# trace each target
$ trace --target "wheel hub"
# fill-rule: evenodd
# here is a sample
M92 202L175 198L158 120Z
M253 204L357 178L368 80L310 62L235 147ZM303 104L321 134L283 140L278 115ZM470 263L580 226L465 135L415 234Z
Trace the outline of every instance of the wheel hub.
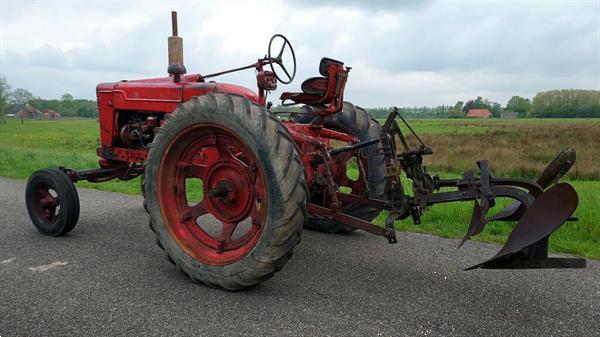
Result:
M250 178L246 170L242 165L232 161L221 161L213 165L209 171L204 186L204 192L208 197L206 200L208 210L219 220L228 222L241 220L247 217L251 208L253 198L252 185Z
M157 194L166 225L174 239L188 254L198 260L211 265L225 265L241 259L250 252L259 239L267 218L266 184L256 156L240 137L223 126L214 124L197 124L180 133L169 145L164 152L159 169L157 185ZM193 188L196 180L200 180L203 192L199 202L192 201Z
M59 205L58 198L54 196L50 193L50 187L46 185L40 185L37 190L37 198L39 205L38 211L39 215L43 217L46 221L53 222L57 216L56 209Z

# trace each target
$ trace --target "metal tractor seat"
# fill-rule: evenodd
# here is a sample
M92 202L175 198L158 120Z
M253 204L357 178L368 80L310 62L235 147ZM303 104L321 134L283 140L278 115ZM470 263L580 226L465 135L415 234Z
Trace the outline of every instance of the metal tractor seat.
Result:
M323 77L312 77L305 80L301 85L302 92L298 93L289 92L285 92L281 94L282 105L287 105L304 104L320 108L313 113L318 114L328 114L337 112L341 108L343 101L343 94L348 72L351 68L344 68L343 62L328 58L322 58L319 67L319 72ZM287 99L293 103L286 103Z

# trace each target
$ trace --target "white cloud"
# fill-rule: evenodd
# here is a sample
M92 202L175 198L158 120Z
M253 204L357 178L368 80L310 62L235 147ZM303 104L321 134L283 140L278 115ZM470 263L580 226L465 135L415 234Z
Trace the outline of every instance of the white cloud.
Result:
M93 98L96 83L126 79L164 76L166 69L166 37L170 35L170 10L179 10L179 34L184 37L185 64L189 72L208 73L249 64L266 53L268 40L273 33L285 34L295 47L298 64L297 78L291 86L283 86L276 92L297 90L304 78L317 75L318 60L323 56L340 59L353 68L347 86L346 98L362 106L448 104L480 95L504 103L514 94L531 96L539 91L557 88L583 88L600 89L600 2L411 2L407 4L381 1L359 2L324 1L320 3L268 1L170 2L148 1L125 2L107 1L98 2L68 1L29 2L0 0L0 71L12 86L27 88L40 97L53 98L68 92L78 97ZM255 79L252 71L224 76L221 80L255 88Z

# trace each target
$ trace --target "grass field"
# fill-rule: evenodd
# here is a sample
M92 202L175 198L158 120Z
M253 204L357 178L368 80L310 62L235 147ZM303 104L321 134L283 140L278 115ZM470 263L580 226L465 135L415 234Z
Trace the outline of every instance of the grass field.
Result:
M475 169L475 159L489 158L493 174L499 175L535 177L550 159L561 149L568 146L575 148L578 154L577 162L567 179L574 185L580 196L579 208L575 214L581 221L567 223L550 238L551 251L567 253L593 258L600 258L600 148L600 120L574 119L522 120L436 120L410 121L415 129L435 152L426 162L430 172L446 176L455 176L467 169ZM7 125L0 124L0 176L26 179L38 168L65 166L80 169L97 167L98 126L96 120L27 121L23 124L15 120L9 120ZM396 223L397 229L430 233L441 236L459 238L464 236L473 206L471 202L436 205L423 214L423 225L415 226L408 220ZM139 194L139 178L128 182L114 181L97 184L81 182L77 186L134 194ZM515 223L497 222L488 225L485 231L475 239L502 243ZM383 212L375 221L383 224L385 216Z
M567 147L574 147L577 152L577 161L568 174L569 179L586 180L600 180L600 147L594 146L600 138L600 120L584 119L518 120L514 121L498 120L469 120L437 122L418 121L417 127L424 129L423 141L434 150L434 155L426 158L426 164L434 170L461 172L472 168L476 160L484 158L490 159L490 169L497 175L515 176L536 178L546 165L561 150Z

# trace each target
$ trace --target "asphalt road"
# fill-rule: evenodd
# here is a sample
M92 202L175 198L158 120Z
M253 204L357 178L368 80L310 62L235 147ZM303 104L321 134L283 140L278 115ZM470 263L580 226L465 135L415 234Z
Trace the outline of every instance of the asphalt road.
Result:
M389 245L381 238L362 233L339 236L306 231L294 257L275 277L252 290L232 293L194 284L166 260L161 250L155 246L139 197L85 189L79 189L82 209L79 223L73 232L62 238L44 237L29 222L24 203L24 181L0 178L0 336L336 336L600 336L600 261L588 261L588 268L580 270L536 270L510 271L478 270L467 272L461 270L495 254L499 246L471 242L456 251L458 241L411 233L399 233L399 244Z

